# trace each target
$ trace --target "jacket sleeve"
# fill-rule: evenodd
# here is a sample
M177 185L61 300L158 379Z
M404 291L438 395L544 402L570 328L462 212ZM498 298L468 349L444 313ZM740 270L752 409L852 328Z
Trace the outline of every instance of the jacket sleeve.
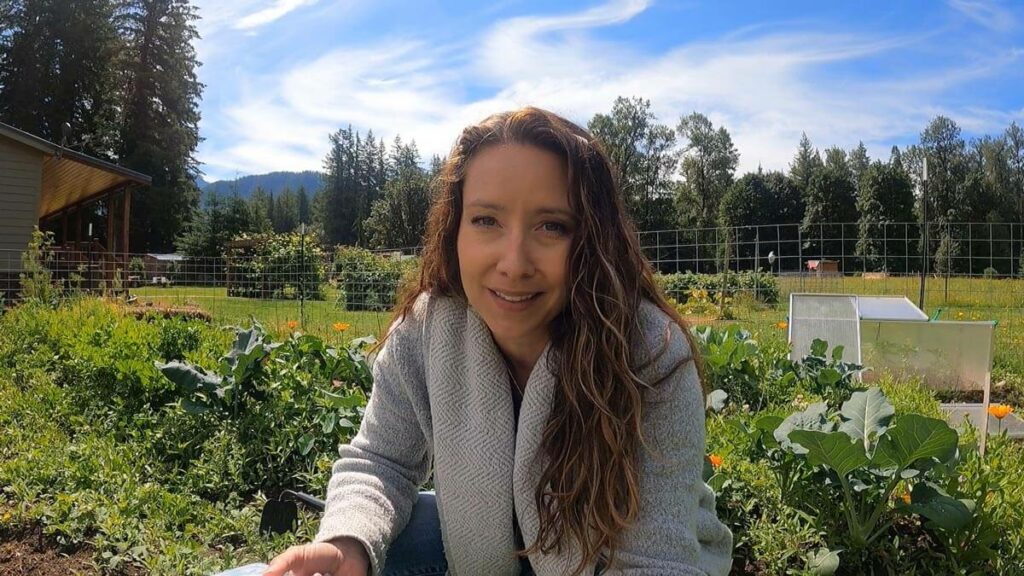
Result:
M651 384L667 375L649 394L644 404L643 427L645 439L653 450L653 454L641 448L640 487L641 502L639 520L622 536L615 563L603 574L627 576L726 576L732 565L732 533L716 516L714 492L702 481L705 443L704 397L692 352L681 328L659 310L652 311L649 304L641 317L648 353L657 357L640 375ZM656 356L665 339L670 339L661 356Z
M424 353L423 338L425 321L426 297L421 297L414 312L391 327L389 336L372 364L373 386L359 431L349 444L338 447L340 458L335 462L327 491L326 507L315 541L326 542L342 537L354 537L367 549L371 564L371 574L379 575L387 549L408 522L421 485L428 477L432 456L410 398L410 390L425 390Z

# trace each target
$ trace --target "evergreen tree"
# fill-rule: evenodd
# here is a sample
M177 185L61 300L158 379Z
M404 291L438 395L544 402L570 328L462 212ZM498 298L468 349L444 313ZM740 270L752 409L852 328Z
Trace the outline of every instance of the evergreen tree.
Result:
M890 271L907 272L907 255L903 240L889 242L890 235L895 237L902 233L902 228L891 227L896 223L912 222L914 204L913 185L909 177L899 166L875 161L862 174L857 192L858 226L858 240L855 253L864 260L864 268L872 270L886 269Z
M118 87L118 65L123 46L115 24L116 0L9 0L0 7L0 121L57 143L63 142L63 123L69 123L72 131L66 144L69 148L109 160L116 159L119 98Z
M855 181L853 171L848 161L846 151L839 147L833 146L825 150L825 167L830 168L842 174L846 174L853 184Z
M857 221L856 194L848 172L843 172L840 168L833 166L819 169L812 176L805 194L806 207L802 225L803 236L805 241L804 254L841 261L841 270L846 270L845 256L852 256L854 251L852 245L848 254L843 240L846 236L843 224ZM849 237L853 240L856 236L851 229Z
M679 186L677 201L680 222L684 227L707 228L716 225L720 212L720 202L732 183L739 156L728 132L723 126L716 131L709 119L700 113L694 112L680 120L677 130L678 135L686 142L680 167L683 179Z
M859 187L860 179L871 163L867 150L862 140L855 149L853 149L848 156L848 163L853 176L855 188Z
M802 133L797 153L793 161L790 165L789 177L793 180L801 191L806 194L810 184L810 180L817 171L824 167L823 163L817 149L814 149L806 133Z
M300 186L297 193L298 217L298 223L309 225L311 222L311 207L309 197L304 186Z
M125 166L151 176L153 185L132 195L131 245L133 250L167 250L185 223L182 215L189 214L198 202L199 194L195 182L199 167L194 155L198 142L199 102L203 85L197 80L196 69L199 65L193 43L198 38L195 23L198 17L188 0L125 0L124 33L127 40L126 92L121 134L120 160Z
M403 248L419 246L422 242L430 200L430 182L428 173L421 168L419 154L415 142L405 146L396 136L387 167L390 176L380 197L375 201L365 225L369 245L374 248Z
M273 226L274 233L290 233L298 228L299 220L298 201L294 192L290 188L285 188L276 197L274 201Z
M273 231L272 218L273 196L269 194L261 187L257 187L252 193L248 199L249 209L249 213L252 219L251 228L255 231L264 233Z
M204 209L199 211L188 223L182 233L176 240L176 247L179 252L191 258L223 258L227 244L243 233L260 231L254 228L254 220L250 210L250 204L237 195L222 197L214 193L207 194Z

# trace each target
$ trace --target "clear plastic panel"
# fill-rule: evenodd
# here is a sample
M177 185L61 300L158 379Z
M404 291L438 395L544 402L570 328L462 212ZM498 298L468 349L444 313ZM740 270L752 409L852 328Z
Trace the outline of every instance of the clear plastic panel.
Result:
M858 296L858 306L861 320L885 320L928 321L928 316L904 296Z
M860 362L859 316L857 306L857 297L852 295L804 294L792 294L790 301L790 316L789 337L792 349L790 357L795 360L801 359L810 353L811 345L815 339L825 340L829 345L830 350L839 344L844 347L843 360L847 362Z
M874 381L887 372L900 376L920 376L924 385L937 390L983 390L990 376L993 356L993 339L995 324L991 322L953 322L879 321L863 320L861 324L863 364L873 370L862 375L865 382Z

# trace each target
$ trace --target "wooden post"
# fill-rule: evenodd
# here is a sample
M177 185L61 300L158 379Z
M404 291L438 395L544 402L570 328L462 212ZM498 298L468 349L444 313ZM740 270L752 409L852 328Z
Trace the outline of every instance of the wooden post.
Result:
M62 219L62 231L61 244L66 245L69 240L68 236L69 224L69 210L65 208L63 212Z
M125 187L122 205L122 242L121 249L123 253L126 264L127 265L129 254L129 228L131 197L131 187Z
M106 208L107 214L106 249L112 254L116 252L116 247L113 210L115 201L114 194L110 193L104 200Z

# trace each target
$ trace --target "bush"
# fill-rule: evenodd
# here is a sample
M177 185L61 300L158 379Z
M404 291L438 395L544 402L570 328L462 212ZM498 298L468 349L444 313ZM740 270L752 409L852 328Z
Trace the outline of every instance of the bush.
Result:
M728 272L717 274L695 274L690 272L670 274L658 274L654 277L664 293L680 302L685 302L686 298L695 290L705 291L711 301L718 302L719 292L724 290L726 298L733 298L742 293L749 294L759 301L768 304L778 303L780 293L776 279L773 275L758 271L746 271L741 273Z
M999 271L992 267L986 267L983 272L984 278L989 279L993 279L999 277Z
M388 311L395 305L396 297L404 283L411 279L418 266L418 259L414 258L403 259L394 257L386 257L362 248L347 246L340 246L337 251L334 263L334 277L340 283L341 291L338 303L347 311Z
M229 275L228 296L234 296L265 299L290 299L321 300L325 298L323 290L325 271L323 251L315 242L311 242L298 233L245 236L238 239L246 244L228 250L227 254Z

